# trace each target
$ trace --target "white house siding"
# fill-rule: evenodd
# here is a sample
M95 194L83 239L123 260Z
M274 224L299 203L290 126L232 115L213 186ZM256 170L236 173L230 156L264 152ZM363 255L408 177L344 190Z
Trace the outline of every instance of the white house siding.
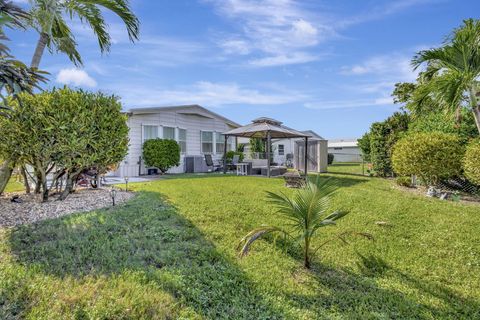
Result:
M178 129L185 129L187 137L186 146L186 153L181 155L179 167L170 168L169 173L180 173L184 172L184 156L189 155L203 155L201 151L201 131L208 131L222 133L235 128L225 121L197 108L184 107L186 108L165 108L165 111L157 110L150 112L135 113L135 109L129 116L127 123L130 129L129 136L129 150L128 154L115 173L115 175L132 177L147 173L147 169L142 165L139 172L139 159L142 154L143 136L143 126L147 125L158 126L158 137L163 138L163 127L175 127L175 136L178 142ZM214 158L219 158L224 154L222 149L219 154L214 154ZM213 145L215 150L215 133Z
M334 154L334 162L361 162L362 160L361 151L358 146L358 142L357 139L342 139L338 140L330 140L328 144L328 153Z

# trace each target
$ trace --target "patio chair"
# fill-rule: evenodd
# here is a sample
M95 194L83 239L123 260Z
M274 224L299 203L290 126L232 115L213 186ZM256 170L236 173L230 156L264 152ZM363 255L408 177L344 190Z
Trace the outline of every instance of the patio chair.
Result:
M207 167L211 167L214 169L211 171L219 171L222 167L222 165L218 163L216 165L214 162L211 154L205 154L205 160Z
M234 155L232 159L231 163L228 164L228 168L231 170L235 170L236 169L236 165L239 163L240 157L239 155Z

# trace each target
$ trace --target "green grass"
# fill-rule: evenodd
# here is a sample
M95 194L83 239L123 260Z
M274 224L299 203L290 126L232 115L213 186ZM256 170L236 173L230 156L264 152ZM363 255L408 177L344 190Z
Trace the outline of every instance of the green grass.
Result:
M283 187L282 179L209 176L193 179L173 179L129 185L140 193L128 204L111 209L73 215L33 225L0 231L0 318L21 318L40 319L75 318L116 319L121 318L288 319L472 319L480 317L480 249L478 243L480 208L422 197L393 189L391 181L347 175L331 174L344 186L333 200L332 207L351 211L338 225L327 230L318 241L343 230L367 231L375 236L375 241L353 240L349 246L334 242L316 255L312 271L304 270L295 244L267 239L256 243L250 255L243 259L237 258L236 245L241 237L252 228L261 224L275 224L280 222L273 208L264 201L266 191L293 192ZM387 222L389 226L378 226L377 221Z
M367 173L367 164L364 165L364 168L362 172L362 163L348 162L335 162L328 166L328 171L329 173L340 174L345 174L362 175Z
M7 185L4 192L8 193L13 192L20 192L24 190L24 185L21 181L19 182L17 178L18 177L12 176Z

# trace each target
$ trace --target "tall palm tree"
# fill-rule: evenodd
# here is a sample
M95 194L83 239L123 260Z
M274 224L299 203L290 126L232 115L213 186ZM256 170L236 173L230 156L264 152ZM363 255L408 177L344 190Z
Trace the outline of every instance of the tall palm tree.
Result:
M39 37L30 67L38 68L46 46L51 52L55 51L65 53L76 66L82 65L82 60L77 48L77 44L74 36L64 16L71 18L79 18L81 22L88 24L96 35L100 49L102 53L109 51L111 44L111 38L108 32L106 23L102 14L102 8L112 11L122 19L126 27L128 33L129 39L133 42L139 38L139 21L130 8L128 0L30 0L32 8L30 12L32 18L31 25L39 32Z
M344 232L333 238L327 240L315 248L312 243L318 232L323 227L335 225L337 220L345 216L347 212L336 211L332 213L328 214L330 197L338 190L338 186L332 178L322 180L318 179L314 182L308 181L303 188L297 190L291 198L283 194L276 194L268 191L268 198L270 202L278 208L278 213L286 220L284 226L263 226L256 228L248 233L239 243L240 255L245 256L250 250L251 245L262 236L273 233L279 233L294 240L303 242L304 267L308 269L311 263L311 255L315 253L326 244L337 238L346 242L345 237L350 234L371 238L371 235L359 232Z
M480 107L479 103L480 87L479 79L480 75L480 20L468 19L448 37L443 46L418 52L412 60L412 64L415 69L423 65L427 65L424 75L426 81L418 87L417 102L421 103L426 97L432 97L434 101L438 103L440 107L452 109L456 112L464 107L468 108L474 115L478 131L480 132Z

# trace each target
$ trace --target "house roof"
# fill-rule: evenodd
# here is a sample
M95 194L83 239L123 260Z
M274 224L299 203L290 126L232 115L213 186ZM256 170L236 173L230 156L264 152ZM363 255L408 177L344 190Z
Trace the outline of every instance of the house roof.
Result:
M272 138L289 138L310 137L311 135L290 128L285 126L280 121L270 118L262 117L253 120L250 124L229 131L223 134L232 136L254 138L266 138L269 132L271 137Z
M319 135L315 132L312 130L306 130L304 131L300 131L303 133L308 135L312 138L318 140L326 140L326 139Z
M358 145L358 140L356 139L338 139L334 140L329 140L328 142L328 146L329 148L334 147L357 147Z
M131 114L144 114L155 113L163 111L174 111L178 113L185 114L190 114L204 117L209 118L215 118L220 119L224 121L229 125L237 128L241 126L241 125L225 117L203 107L199 105L193 104L195 105L166 106L151 107L137 108L132 108L126 113Z

